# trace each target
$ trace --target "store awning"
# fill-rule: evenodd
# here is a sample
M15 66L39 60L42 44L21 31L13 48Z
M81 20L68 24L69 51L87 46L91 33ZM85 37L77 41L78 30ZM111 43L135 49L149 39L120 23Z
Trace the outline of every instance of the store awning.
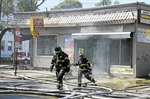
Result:
M94 38L98 38L103 37L113 39L122 39L131 38L130 35L131 32L108 32L104 33L72 33L72 35L71 35L73 39L85 39Z

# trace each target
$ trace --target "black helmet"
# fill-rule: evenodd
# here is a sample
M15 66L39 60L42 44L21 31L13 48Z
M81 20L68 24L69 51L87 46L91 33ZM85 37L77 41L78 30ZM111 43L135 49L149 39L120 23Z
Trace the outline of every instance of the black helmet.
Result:
M84 54L80 54L79 57L82 58L84 57Z
M62 51L61 48L62 47L55 47L54 51L59 51L57 52Z
M54 52L54 54L58 55L61 51L62 53L61 47L55 47Z

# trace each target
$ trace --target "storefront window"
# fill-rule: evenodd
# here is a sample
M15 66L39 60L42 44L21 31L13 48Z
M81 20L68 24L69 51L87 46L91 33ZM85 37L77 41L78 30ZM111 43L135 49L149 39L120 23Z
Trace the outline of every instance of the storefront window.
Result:
M108 71L108 68L112 66L112 65L121 66L131 66L131 57L132 59L131 52L131 39L116 39L100 38L102 39L97 39L81 40L77 40L75 44L76 45L75 54L75 60L76 60L79 58L77 57L79 49L82 48L84 49L84 53L85 55L92 63L93 64L99 68L103 71Z
M37 55L47 56L52 55L53 55L54 48L56 47L57 43L57 35L51 35L47 36L40 36L40 38L37 38Z
M110 49L110 54L111 58L110 56L110 61L111 65L123 65L128 66L126 65L130 66L131 64L131 40L129 39L120 39L118 40L112 40L110 48L111 50Z
M120 63L120 57L121 59L120 55L121 57L120 50L120 41L121 43L120 39L118 40L111 40L110 43L110 49L109 47L110 51L110 64L113 65L119 65Z
M120 62L121 60L121 65L130 65L131 63L131 40L129 39L123 39L125 40L121 40L121 50L120 48L121 52L121 59Z

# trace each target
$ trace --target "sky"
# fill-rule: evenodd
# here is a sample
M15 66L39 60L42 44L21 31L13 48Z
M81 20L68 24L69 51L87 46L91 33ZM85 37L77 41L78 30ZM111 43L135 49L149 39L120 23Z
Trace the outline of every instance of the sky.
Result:
M61 2L65 0L48 0L45 2L39 7L40 11L45 11L47 7L47 10L49 10L53 7L59 4ZM83 4L83 8L92 7L94 7L96 2L97 3L101 0L78 0ZM138 2L145 2L146 4L150 4L150 0L118 0L120 3L121 4L127 3ZM116 0L112 0L112 2L116 1Z

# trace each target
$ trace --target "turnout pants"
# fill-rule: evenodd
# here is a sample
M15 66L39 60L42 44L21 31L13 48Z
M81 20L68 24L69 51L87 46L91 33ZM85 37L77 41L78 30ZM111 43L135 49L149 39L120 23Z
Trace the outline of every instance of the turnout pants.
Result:
M63 90L63 76L65 75L66 71L63 69L59 70L56 71L57 83L57 89Z
M78 74L78 87L81 87L82 83L82 76L84 75L86 79L87 79L92 82L95 83L94 77L93 79L91 76L91 72L89 71L80 71L79 69Z

